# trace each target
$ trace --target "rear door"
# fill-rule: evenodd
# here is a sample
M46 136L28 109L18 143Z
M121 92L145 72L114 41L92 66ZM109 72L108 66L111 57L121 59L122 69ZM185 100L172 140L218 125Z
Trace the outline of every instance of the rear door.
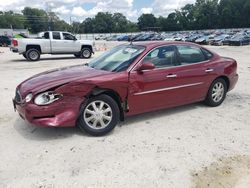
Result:
M213 60L213 54L206 50L197 46L187 45L176 45L177 55L177 66L172 70L177 74L176 80L178 84L179 96L181 98L180 103L185 104L198 101L204 100L206 96L211 83L216 77L215 64Z

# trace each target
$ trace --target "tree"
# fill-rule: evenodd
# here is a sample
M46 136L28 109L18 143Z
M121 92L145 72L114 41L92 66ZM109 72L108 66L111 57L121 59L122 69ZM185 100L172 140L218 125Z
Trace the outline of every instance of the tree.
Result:
M145 30L147 28L152 27L156 27L156 17L152 14L142 14L138 19L138 26L140 30Z
M117 33L118 32L122 32L126 31L128 25L128 21L126 17L123 14L119 13L114 13L112 17L114 26L112 30L112 31Z
M112 27L113 29L114 23L112 18L112 14L108 12L101 12L97 13L97 14L94 19L94 24L93 31L97 33L107 33L112 32Z
M27 27L31 32L36 33L46 30L48 30L50 28L49 25L49 21L51 24L51 20L49 20L49 18L47 14L44 10L33 8L27 7L26 6L22 12L25 17L25 27Z

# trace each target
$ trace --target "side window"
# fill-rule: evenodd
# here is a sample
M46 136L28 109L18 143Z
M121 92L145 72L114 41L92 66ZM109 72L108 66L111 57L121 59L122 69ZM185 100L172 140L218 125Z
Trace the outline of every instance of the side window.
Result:
M149 53L149 54L145 56L142 62L142 63L149 62L153 63L154 64L156 68L168 67L176 65L175 64L175 48L172 46L164 46L155 49Z
M62 39L60 37L60 33L58 32L53 32L53 39L58 40Z
M74 36L68 33L63 33L63 39L66 40L74 40L76 38Z
M191 46L181 46L177 45L178 55L178 63L182 65L191 64L201 62L206 60L206 58L201 49L197 47Z
M205 55L207 60L211 59L213 56L213 54L207 50L203 48L202 49L202 50L204 54Z
M44 34L44 38L47 39L49 39L49 32L45 32Z

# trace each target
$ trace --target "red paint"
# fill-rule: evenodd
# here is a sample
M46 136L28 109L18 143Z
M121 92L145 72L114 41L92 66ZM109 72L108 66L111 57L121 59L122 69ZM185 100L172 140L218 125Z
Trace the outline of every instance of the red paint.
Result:
M17 110L24 119L33 124L43 126L75 126L78 117L81 104L85 101L87 96L92 92L94 88L99 88L109 90L116 92L122 102L127 102L129 108L124 112L125 116L132 115L159 109L172 107L195 102L204 100L207 94L209 87L214 80L222 75L228 78L230 86L229 90L233 89L238 79L237 70L237 64L235 60L221 57L215 53L212 59L202 63L180 66L176 66L160 69L154 69L146 71L135 71L141 66L140 61L149 51L158 46L167 45L186 44L201 47L193 43L173 42L149 42L147 43L138 43L135 45L142 45L146 47L145 51L131 64L127 71L119 72L109 72L95 69L84 66L74 66L45 72L34 76L21 83L17 88L20 92L23 99L28 93L32 92L34 96L42 92L51 90L64 95L63 97L54 103L44 106L38 106L32 101L25 103L24 100L20 102L13 100ZM169 88L158 92L148 93L148 91L165 89L163 88ZM191 87L179 87L194 83L198 84ZM168 78L165 76L177 74L177 78ZM213 69L213 73L206 73L205 69Z

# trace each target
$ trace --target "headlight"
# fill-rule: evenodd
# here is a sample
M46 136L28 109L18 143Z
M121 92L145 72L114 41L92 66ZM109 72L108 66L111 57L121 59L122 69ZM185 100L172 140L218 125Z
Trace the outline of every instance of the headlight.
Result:
M50 91L49 92L45 92L38 95L36 97L34 101L35 104L40 105L45 105L50 104L57 100L61 98L63 96L60 94L56 94Z
M33 96L32 93L30 93L25 97L25 101L26 103L30 102Z

